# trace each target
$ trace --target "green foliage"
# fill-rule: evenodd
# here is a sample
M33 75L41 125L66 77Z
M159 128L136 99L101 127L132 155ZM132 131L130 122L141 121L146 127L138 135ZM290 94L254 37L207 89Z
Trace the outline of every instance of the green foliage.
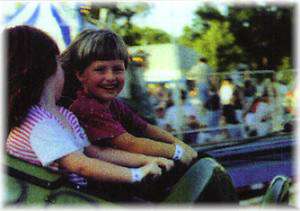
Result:
M156 44L161 43L169 43L171 42L171 38L170 35L162 30L148 27L139 27L135 26L134 28L137 34L138 33L140 35L140 39L137 39L135 44L138 45Z
M196 34L194 30L192 30L194 29L188 26L185 26L183 30L183 35L178 38L177 41L179 43L187 47L192 48L197 51L196 47L195 49L194 46L194 42L199 39L200 34Z
M134 45L141 45L163 43L167 43L171 41L170 35L162 30L148 27L138 27L132 23L132 17L139 15L147 15L151 7L146 3L97 3L92 3L90 10L90 13L85 14L85 19L93 24L97 25L101 28L101 24L111 29L122 36L127 45L133 46ZM108 11L107 20L99 20L99 15L102 11L105 7Z
M130 31L123 27L121 28L117 26L119 25L115 25L113 29L119 34L122 36L127 45L133 46L136 45L145 45L163 43L170 43L171 39L170 35L162 30L149 27L140 27L133 25L130 27Z
M208 22L212 20L216 20L220 22L222 22L226 20L224 15L221 14L219 10L212 6L208 4L203 7L199 7L196 12L196 15L200 17L204 22Z
M284 57L281 62L281 63L278 68L278 70L276 76L278 80L281 80L288 84L289 84L294 80L295 76L295 74L292 68L291 59L290 57Z
M238 59L242 53L242 50L239 46L235 45L236 38L230 30L230 22L224 21L224 17L214 8L209 7L205 7L199 9L196 13L199 15L203 16L201 23L198 20L198 24L202 24L202 27L197 26L197 24L194 24L193 27L185 27L183 36L178 39L178 42L183 45L192 48L201 55L205 56L208 60L208 64L218 71L225 71L230 69L234 67L236 63L239 63Z
M243 7L229 7L228 19L231 23L231 32L237 37L236 44L242 47L245 53L243 57L243 62L248 63L255 62L257 65L257 69L277 69L283 57L291 57L292 49L292 45L293 9L293 4L279 5L274 5ZM263 57L267 58L268 62L269 63L265 64L262 61Z
M236 5L228 7L226 14L223 14L213 6L207 5L198 8L196 12L196 17L193 21L192 26L185 26L184 33L177 41L185 46L193 48L202 55L207 57L210 65L217 68L217 71L229 70L233 68L239 63L244 63L248 65L255 63L258 69L277 69L284 57L291 57L292 49L292 34L294 7L296 5L290 4L283 5L270 5L260 6L256 5L248 6L242 6ZM267 60L267 63L262 61L264 56Z
M199 39L195 42L195 46L198 52L203 54L207 59L208 57L208 62L213 68L218 70L223 71L228 68L226 64L226 55L231 54L237 54L241 51L237 47L231 48L234 43L235 39L233 35L229 30L229 23L227 22L221 23L217 21L211 21L210 26L208 30L202 34L201 39Z
M290 57L284 57L281 62L281 63L278 68L279 70L283 70L290 69L292 68L291 59Z

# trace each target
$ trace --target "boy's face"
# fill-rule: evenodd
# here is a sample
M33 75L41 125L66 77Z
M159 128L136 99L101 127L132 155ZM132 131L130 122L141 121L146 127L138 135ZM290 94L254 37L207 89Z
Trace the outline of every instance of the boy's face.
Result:
M105 102L113 100L121 91L124 85L125 77L125 66L123 60L96 60L87 67L82 74L77 73L77 77L81 82L85 91L90 94L94 95L96 97L100 100Z

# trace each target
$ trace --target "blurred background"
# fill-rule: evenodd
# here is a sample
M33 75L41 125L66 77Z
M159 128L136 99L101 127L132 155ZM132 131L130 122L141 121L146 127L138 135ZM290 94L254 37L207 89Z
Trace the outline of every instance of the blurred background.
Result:
M131 60L127 73L127 83L120 97L147 120L173 133L191 145L208 144L216 142L232 140L242 140L249 137L261 136L280 131L293 131L295 115L295 48L295 15L296 4L291 2L283 3L262 2L247 4L236 3L188 1L124 2L82 2L53 1L41 2L37 1L27 2L1 2L4 8L2 26L7 27L22 24L33 25L48 32L59 44L61 51L65 49L76 35L85 29L109 28L121 35L129 47Z

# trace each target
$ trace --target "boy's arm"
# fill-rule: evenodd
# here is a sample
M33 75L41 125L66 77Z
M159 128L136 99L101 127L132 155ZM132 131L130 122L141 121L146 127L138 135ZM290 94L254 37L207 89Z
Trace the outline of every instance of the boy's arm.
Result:
M175 145L167 143L160 142L145 138L136 137L128 133L124 133L112 139L112 144L120 149L136 153L141 153L147 155L161 157L172 159L175 149Z
M197 157L197 152L192 148L191 147L175 137L170 133L156 126L149 124L148 124L146 129L144 133L148 138L155 140L173 144L178 144L182 146L190 155L193 159Z
M123 150L125 150L130 152L141 153L147 155L159 157L165 157L163 158L173 159L175 152L176 146L175 144L167 143L156 141L146 138L144 138L136 137L128 133L124 133L114 138L113 137L112 144L115 146ZM181 156L179 160L183 163L188 165L191 162L193 158L188 150L184 149L184 153Z
M89 146L85 148L85 154L89 156L94 158L123 166L132 167L138 167L146 165L150 163L155 163L161 167L165 168L167 170L171 169L175 163L171 160L170 160L160 157L156 157L148 156L141 154L133 153L122 150L117 149L108 147L100 147L93 145L89 145Z
M170 133L156 126L149 124L147 124L147 126L144 132L145 136L151 139L160 141L172 144L186 144L175 137Z

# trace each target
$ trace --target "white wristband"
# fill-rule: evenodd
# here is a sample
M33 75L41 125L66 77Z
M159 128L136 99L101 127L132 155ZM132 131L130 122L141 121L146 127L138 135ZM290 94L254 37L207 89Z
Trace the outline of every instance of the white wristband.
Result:
M175 147L175 151L172 159L175 160L180 160L182 157L184 153L184 149L178 144L176 144Z
M132 168L131 170L132 180L133 184L135 182L140 182L143 178L144 175L143 174L142 170L139 168Z

